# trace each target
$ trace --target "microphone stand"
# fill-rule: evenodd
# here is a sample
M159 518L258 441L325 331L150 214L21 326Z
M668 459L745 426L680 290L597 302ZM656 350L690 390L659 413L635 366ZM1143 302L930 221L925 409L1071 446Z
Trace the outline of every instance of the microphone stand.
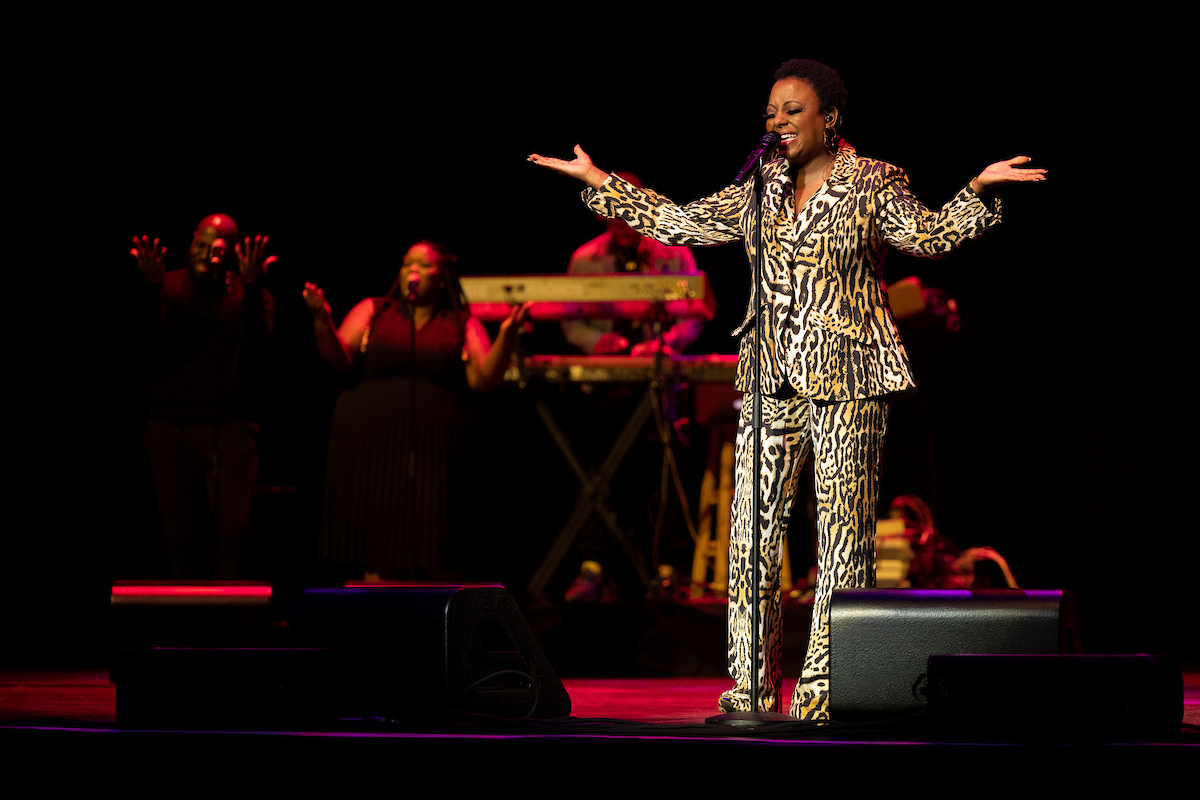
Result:
M752 394L752 419L753 441L751 478L753 482L751 523L752 527L750 560L752 589L751 638L751 710L730 712L707 718L705 722L749 728L764 724L796 721L791 715L774 712L759 711L760 690L758 680L762 653L760 637L761 615L761 507L762 445L763 430L761 384L761 356L763 337L763 321L762 298L764 237L762 227L762 197L764 192L762 169L768 155L779 142L778 133L768 132L759 148L750 157L756 162L753 168L754 186L751 194L754 206L755 244L752 261L755 319L751 390ZM749 161L735 179L735 184L741 185L746 176Z
M409 506L410 510L410 529L408 535L410 541L415 541L417 522L417 504L416 443L415 439L417 426L416 413L416 336L417 332L416 321L416 307L417 291L419 283L410 280L407 294L410 317L409 376L410 389L409 420L409 463L408 476L411 493Z
M231 577L222 573L223 521L221 515L221 447L220 428L222 423L221 406L221 380L226 359L220 340L222 298L231 291L232 273L223 262L226 246L224 240L217 238L212 244L209 259L209 275L214 286L215 302L212 333L213 339L214 391L212 402L213 442L211 509L213 536L210 559L207 547L204 552L213 569L212 574L215 579L225 579ZM234 563L237 563L235 546Z

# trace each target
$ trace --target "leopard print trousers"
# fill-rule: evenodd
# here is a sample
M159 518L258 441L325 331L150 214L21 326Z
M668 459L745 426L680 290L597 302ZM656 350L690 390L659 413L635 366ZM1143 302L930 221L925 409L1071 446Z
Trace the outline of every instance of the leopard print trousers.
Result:
M780 580L784 534L789 528L802 467L808 454L813 452L817 510L817 586L806 658L790 707L790 715L806 720L828 720L829 688L829 603L833 589L872 587L875 581L875 531L879 459L888 416L888 402L877 398L820 405L802 397L779 399L763 396L763 463L760 477L762 505L757 519L761 533L759 594L761 659L758 677L760 711L777 711L782 678L781 601ZM752 599L752 541L751 512L753 489L752 395L745 394L736 441L736 472L729 560L728 669L736 685L720 697L722 710L750 710Z

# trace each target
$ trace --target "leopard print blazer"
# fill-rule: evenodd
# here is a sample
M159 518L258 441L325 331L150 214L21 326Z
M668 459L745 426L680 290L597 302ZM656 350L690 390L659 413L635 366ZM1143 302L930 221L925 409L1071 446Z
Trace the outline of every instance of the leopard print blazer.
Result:
M888 245L915 256L938 258L1001 221L999 199L993 197L990 208L967 186L937 212L929 210L912 195L903 169L859 155L842 139L829 179L805 204L797 218L791 213L793 186L785 160L777 159L764 166L765 261L762 284L764 335L760 376L762 391L777 395L790 383L799 396L827 402L883 396L913 386L908 359L890 311L881 272ZM613 175L599 190L587 189L582 196L590 208L603 216L620 218L644 234L664 244L698 246L742 240L751 259L755 245L751 184L728 187L709 197L681 206L649 190L639 189ZM752 390L751 360L754 344L754 293L751 285L749 308L734 336L742 336L736 387L743 392Z

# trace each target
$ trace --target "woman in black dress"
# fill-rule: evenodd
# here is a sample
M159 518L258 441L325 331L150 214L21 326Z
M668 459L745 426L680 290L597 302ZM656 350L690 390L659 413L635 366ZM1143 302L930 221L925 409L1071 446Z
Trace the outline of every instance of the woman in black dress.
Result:
M450 522L450 476L461 430L459 398L468 390L486 393L501 382L527 311L516 307L502 323L494 344L481 323L471 315L454 266L455 258L443 245L421 240L407 251L398 278L386 296L363 299L335 329L322 290L308 283L303 294L313 314L318 350L332 369L350 378L333 414L328 458L321 555L331 561L364 569L368 576L411 578L445 577L454 564Z

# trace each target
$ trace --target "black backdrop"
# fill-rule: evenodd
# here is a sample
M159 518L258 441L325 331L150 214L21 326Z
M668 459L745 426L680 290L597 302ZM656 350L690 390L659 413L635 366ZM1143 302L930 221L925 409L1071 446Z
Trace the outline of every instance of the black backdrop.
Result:
M1079 593L1086 648L1199 653L1190 573L1197 558L1188 492L1192 484L1189 361L1181 355L1191 275L1155 252L1131 215L1116 213L1146 188L1112 165L1114 151L1137 156L1154 175L1153 128L1133 114L1139 76L1107 68L1107 43L1049 32L1008 52L975 52L970 30L937 35L779 36L738 48L671 26L631 31L627 20L610 15L586 32L565 23L513 22L499 15L418 29L392 17L295 19L280 11L217 25L149 19L78 21L29 54L16 93L23 136L10 161L18 225L9 226L20 256L5 294L14 315L9 417L12 466L5 530L12 653L38 651L64 659L99 642L110 579L153 571L144 472L138 453L139 404L121 344L139 281L126 251L132 234L158 234L179 266L196 219L217 210L232 214L246 233L268 232L280 261L272 277L286 362L264 437L264 482L311 489L318 477L331 389L307 352L299 287L307 279L323 285L338 317L360 298L386 290L407 244L426 237L452 243L465 273L557 272L573 248L601 230L570 181L524 162L531 150L565 156L580 141L602 168L632 170L663 194L686 201L723 187L757 137L772 70L786 57L810 56L838 68L850 91L845 134L860 152L907 168L918 197L939 205L989 162L1026 152L1051 171L1049 182L1005 192L1005 224L942 262L926 262L892 254L888 279L914 274L958 299L963 330L946 353L912 353L936 416L938 523L956 544L996 546L1024 586L1071 587ZM483 419L502 422L483 448L479 516L523 579L574 499L560 463L524 463L555 457L519 400L498 395ZM749 284L739 247L697 250L697 263L712 279L721 304L696 351L730 353ZM906 432L896 429L883 496L928 489L921 475L905 475ZM311 496L288 511L302 530L315 513ZM533 334L546 350L562 346L552 330ZM287 544L302 551L307 533Z

